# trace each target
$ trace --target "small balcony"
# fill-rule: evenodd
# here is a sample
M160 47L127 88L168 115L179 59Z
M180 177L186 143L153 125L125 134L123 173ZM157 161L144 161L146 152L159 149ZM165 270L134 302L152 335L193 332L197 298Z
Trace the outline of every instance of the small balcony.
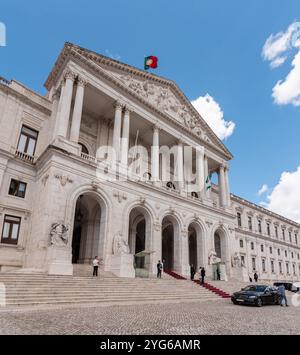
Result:
M18 158L29 163L33 164L35 161L35 157L26 153L16 150L15 155Z

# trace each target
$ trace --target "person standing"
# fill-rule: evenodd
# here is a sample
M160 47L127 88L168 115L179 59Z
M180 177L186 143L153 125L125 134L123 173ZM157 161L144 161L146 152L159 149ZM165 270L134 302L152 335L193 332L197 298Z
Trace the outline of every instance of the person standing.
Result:
M162 264L160 260L159 260L157 264L157 278L161 278L163 265Z
M258 276L256 272L254 274L254 279L257 284L258 278Z
M194 278L196 271L194 266L193 263L190 267L190 273L191 279L193 282Z
M253 283L251 282L253 281L250 275L249 278L249 282Z
M203 267L201 267L200 276L201 280L200 281L201 285L203 285L205 281L205 274L206 276L205 268Z
M220 277L221 277L219 268L217 268L216 271L217 276L217 280L220 281Z
M278 292L280 299L280 305L283 306L283 301L285 302L285 306L288 307L287 296L286 298L285 288L283 284L281 284L278 288Z
M93 261L93 277L96 276L97 278L98 274L99 262L98 256L95 256L95 257Z

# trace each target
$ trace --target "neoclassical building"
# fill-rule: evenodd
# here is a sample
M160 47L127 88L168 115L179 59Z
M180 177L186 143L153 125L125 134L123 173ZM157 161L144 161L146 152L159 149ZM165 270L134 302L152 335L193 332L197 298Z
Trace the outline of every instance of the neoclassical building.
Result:
M209 277L214 278L216 269L220 269L222 279L246 279L256 271L263 280L295 280L300 278L300 265L299 224L287 219L231 194L229 188L228 163L233 157L173 81L149 73L75 45L66 43L45 83L47 94L42 96L16 81L0 79L0 271L44 272L49 274L72 275L78 264L90 264L96 254L103 260L103 269L119 276L155 275L157 260L164 260L164 268L188 276L191 264L206 267ZM216 174L211 189L206 183L207 177ZM139 153L140 146L148 153L149 159ZM168 154L171 148L176 146L176 154Z

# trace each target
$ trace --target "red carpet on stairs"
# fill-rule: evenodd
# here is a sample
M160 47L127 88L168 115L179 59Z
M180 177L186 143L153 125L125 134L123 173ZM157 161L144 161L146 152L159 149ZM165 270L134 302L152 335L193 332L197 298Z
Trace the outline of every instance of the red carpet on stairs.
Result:
M194 280L192 281L199 285L200 285L205 288L223 298L228 298L232 297L227 293L218 288L215 287L206 282L202 285L199 280ZM171 270L164 270L164 272L178 280L187 280L186 278L182 276Z

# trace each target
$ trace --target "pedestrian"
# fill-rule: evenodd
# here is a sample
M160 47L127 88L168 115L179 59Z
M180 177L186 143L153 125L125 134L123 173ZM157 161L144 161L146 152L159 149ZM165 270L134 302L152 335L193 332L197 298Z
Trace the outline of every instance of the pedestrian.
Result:
M157 278L161 278L162 273L163 265L160 260L159 260L157 264Z
M194 278L196 271L194 266L193 263L190 267L190 273L191 279L193 282Z
M93 276L96 276L97 278L98 274L99 262L98 256L95 256L95 257L93 261Z
M258 276L256 272L254 274L254 279L257 284L258 278Z
M278 288L278 292L280 299L279 297L280 303L280 305L283 306L283 300L284 302L286 307L288 307L287 296L286 298L285 288L283 284L281 284Z
M220 271L218 267L216 270L217 278L217 280L220 281Z
M201 285L203 285L205 280L205 274L206 276L205 268L203 267L201 267L200 274L200 281Z
M250 275L249 277L249 281L252 283L253 280L252 279Z

